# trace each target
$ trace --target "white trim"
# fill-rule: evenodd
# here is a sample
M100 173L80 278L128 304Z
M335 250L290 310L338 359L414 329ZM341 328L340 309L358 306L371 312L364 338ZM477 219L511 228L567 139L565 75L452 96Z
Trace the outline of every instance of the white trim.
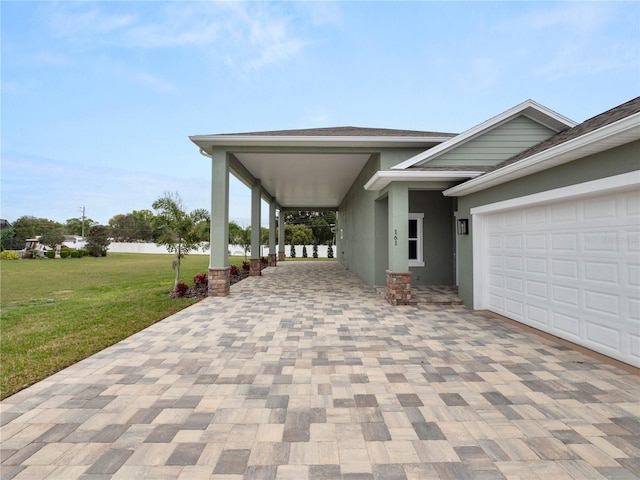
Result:
M475 170L462 171L448 170L435 171L431 170L427 171L423 170L399 171L393 171L386 170L382 171L377 171L364 186L364 190L377 191L384 189L392 182L398 181L401 182L412 182L416 181L420 182L429 181L459 181L477 177L483 173L479 171Z
M420 163L425 163L444 153L449 151L474 138L505 123L519 115L524 115L533 120L557 132L561 131L564 129L574 127L577 123L531 100L528 100L520 104L440 144L392 167L394 169L405 169Z
M462 196L477 192L530 174L550 168L640 139L640 112L565 142L483 175L451 188L442 193L446 196Z
M572 185L502 201L476 207L470 209L471 215L479 215L513 209L525 206L532 206L552 202L559 199L567 199L576 198L589 195L597 192L619 190L634 188L640 186L640 170L630 172Z
M453 137L427 136L321 136L256 135L195 135L188 138L202 149L210 149L214 146L237 147L246 147L250 146L263 147L290 147L315 146L328 147L332 146L339 147L387 147L426 145L435 143L439 144L448 140Z
M417 244L417 259L408 259L408 267L425 267L424 258L424 213L409 213L408 220L417 220L417 236L416 240Z
M470 212L472 217L473 269L473 309L486 309L488 305L487 292L484 280L484 273L486 269L487 256L485 255L486 219L488 215L507 210L538 205L559 200L569 200L609 191L619 191L631 189L637 189L640 185L640 170L573 185L559 188L472 208Z

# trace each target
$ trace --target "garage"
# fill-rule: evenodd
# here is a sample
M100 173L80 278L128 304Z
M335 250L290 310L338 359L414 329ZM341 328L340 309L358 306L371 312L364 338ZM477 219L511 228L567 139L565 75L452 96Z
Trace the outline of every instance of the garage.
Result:
M482 206L471 210L474 233L473 242L474 274L474 308L489 310L629 364L640 367L640 193L636 175L626 174Z

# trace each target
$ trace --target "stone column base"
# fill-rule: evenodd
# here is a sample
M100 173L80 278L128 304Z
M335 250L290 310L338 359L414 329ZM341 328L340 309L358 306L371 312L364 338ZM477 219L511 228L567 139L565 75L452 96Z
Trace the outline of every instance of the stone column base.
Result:
M269 253L268 256L268 266L270 267L277 266L276 255L275 253L273 254Z
M230 294L230 267L223 267L219 268L208 268L208 296L222 297Z
M278 261L282 262L285 261L285 252L283 251L279 251L278 254Z
M392 305L406 305L411 304L412 297L411 290L411 280L412 272L394 272L387 270L386 273L386 300Z
M251 258L250 261L250 276L261 276L262 262L261 258Z

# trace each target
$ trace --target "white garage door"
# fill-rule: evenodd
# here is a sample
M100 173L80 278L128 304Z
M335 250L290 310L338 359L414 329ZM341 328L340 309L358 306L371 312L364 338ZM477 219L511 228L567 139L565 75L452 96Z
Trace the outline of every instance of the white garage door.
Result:
M483 270L477 280L484 282L482 302L485 308L635 366L640 365L640 193L637 189L603 192L569 200L557 199L552 202L514 208L484 215L481 219L484 255Z

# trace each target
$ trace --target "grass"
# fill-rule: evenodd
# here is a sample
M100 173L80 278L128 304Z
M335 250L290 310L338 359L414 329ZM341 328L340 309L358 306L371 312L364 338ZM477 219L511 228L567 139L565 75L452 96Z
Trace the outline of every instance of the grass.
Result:
M109 257L54 260L0 261L0 335L0 398L4 398L72 364L97 352L198 301L198 299L174 299L167 295L173 284L174 272L171 267L173 257L169 255L115 254ZM190 285L195 274L207 272L208 256L191 254L182 261L181 280ZM241 265L243 258L233 257L229 263Z

